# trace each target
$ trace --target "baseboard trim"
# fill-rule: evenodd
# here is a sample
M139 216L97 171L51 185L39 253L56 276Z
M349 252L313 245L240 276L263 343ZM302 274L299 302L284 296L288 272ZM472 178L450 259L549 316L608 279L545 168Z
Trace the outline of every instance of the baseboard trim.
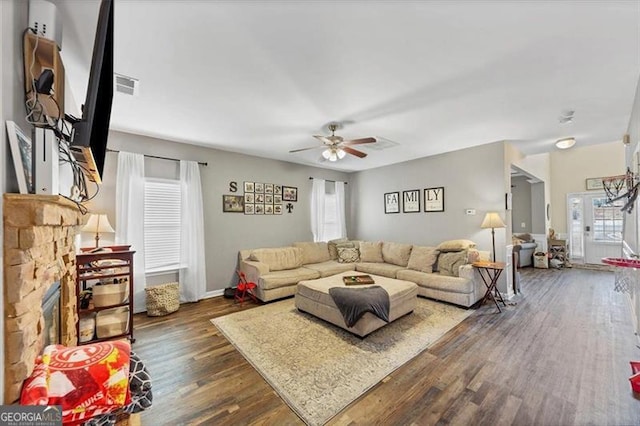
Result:
M216 297L225 295L224 294L224 289L218 289L220 290L215 290L206 292L203 296L202 299L206 299Z

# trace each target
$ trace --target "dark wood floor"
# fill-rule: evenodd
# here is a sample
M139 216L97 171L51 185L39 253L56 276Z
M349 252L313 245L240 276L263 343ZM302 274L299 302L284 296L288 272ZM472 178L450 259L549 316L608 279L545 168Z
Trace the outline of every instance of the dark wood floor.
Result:
M452 424L457 425L586 425L640 425L640 401L634 398L628 381L630 360L640 360L640 353L631 323L631 315L626 296L613 292L613 273L573 269L560 270L524 269L522 273L522 295L500 315L488 303L442 338L438 343L399 369L348 407L329 423L335 425L359 424L410 425ZM146 363L153 378L154 407L142 415L142 425L202 424L207 425L268 424L303 424L274 391L208 320L214 317L257 306L250 303L241 308L221 297L181 306L180 311L167 317L151 318L139 314L135 318L136 341L134 349Z

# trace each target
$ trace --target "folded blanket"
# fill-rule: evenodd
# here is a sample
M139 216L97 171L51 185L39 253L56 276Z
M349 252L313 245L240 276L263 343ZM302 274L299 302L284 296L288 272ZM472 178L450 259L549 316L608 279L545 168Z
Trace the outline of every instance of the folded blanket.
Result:
M66 347L59 345L50 345L45 348L42 356L38 357L33 373L25 382L23 386L20 403L24 405L62 405L63 424L70 425L78 424L94 416L111 412L130 403L131 399L128 385L130 356L130 344L124 340L98 343L75 347Z
M372 286L363 288L341 287L334 287L329 289L329 293L343 316L345 322L348 327L353 327L357 322L365 313L369 312L386 322L389 322L389 307L390 305L389 296L385 289L379 286Z

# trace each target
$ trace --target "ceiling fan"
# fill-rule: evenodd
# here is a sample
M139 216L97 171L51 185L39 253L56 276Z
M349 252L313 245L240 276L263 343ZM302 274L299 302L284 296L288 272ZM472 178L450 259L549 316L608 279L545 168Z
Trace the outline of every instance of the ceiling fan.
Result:
M334 162L345 157L347 153L363 159L368 154L350 147L353 145L376 143L376 138L371 137L349 140L344 140L344 138L335 134L335 132L339 127L339 123L329 123L330 136L325 136L313 135L316 139L320 140L323 144L319 146L310 147L288 151L292 153L319 148L326 148L322 153L322 157L327 160Z

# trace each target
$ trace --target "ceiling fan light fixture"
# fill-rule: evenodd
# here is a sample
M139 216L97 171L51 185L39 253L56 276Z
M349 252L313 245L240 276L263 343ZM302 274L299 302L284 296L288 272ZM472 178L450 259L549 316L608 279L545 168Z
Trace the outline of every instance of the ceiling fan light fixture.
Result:
M329 157L329 161L334 162L338 160L338 156L335 150L332 150Z
M327 149L322 152L322 157L326 160L328 160L329 159L331 154L331 150L329 149Z
M575 138L571 137L570 138L566 138L556 141L555 146L559 149L568 149L574 146L576 142Z
M338 148L336 151L338 159L343 159L346 155L346 153L342 148Z

